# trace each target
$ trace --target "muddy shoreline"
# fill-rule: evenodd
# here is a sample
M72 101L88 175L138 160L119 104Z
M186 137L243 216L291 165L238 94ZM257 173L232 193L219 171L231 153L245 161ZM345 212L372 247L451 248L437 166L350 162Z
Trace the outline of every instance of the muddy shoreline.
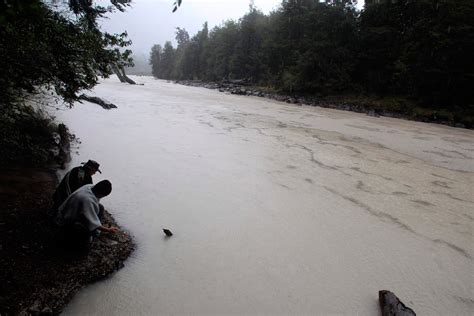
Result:
M409 113L405 111L393 111L374 107L368 104L358 104L350 102L341 102L327 101L322 97L310 96L312 97L295 95L293 96L266 92L241 80L237 80L225 82L206 82L198 80L179 80L174 82L182 85L200 87L217 90L224 93L239 95L261 97L270 99L295 105L302 105L315 106L359 113L365 113L369 116L376 117L382 116L416 121L446 125L459 128L473 129L474 126L468 122L459 122L455 120L447 120L442 117L434 115L426 115Z
M51 206L51 197L57 184L56 168L36 168L14 167L0 170L0 197L1 201L0 214L0 315L28 315L33 314L52 315L61 313L64 307L80 289L91 283L107 277L121 268L134 249L135 245L130 234L121 233L116 235L103 234L96 240L87 254L82 254L67 251L57 243L54 226L50 222L47 213ZM104 222L107 225L116 225L112 216L106 211Z

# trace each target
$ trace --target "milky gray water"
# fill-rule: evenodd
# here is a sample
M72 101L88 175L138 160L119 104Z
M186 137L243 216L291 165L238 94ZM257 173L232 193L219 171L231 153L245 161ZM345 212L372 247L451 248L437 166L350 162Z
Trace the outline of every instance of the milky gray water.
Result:
M150 315L163 314L309 314L318 315L341 314L379 315L378 290L392 290L420 315L468 315L474 313L474 131L387 118L375 118L361 114L304 106L296 106L259 98L228 95L212 90L178 85L145 77L136 77L143 86L123 85L113 78L103 82L92 92L115 103L119 108L108 111L90 103L78 104L71 110L58 110L57 119L64 121L81 141L71 167L89 159L100 161L103 173L94 180L111 179L114 192L102 202L123 226L135 236L138 248L122 269L111 278L83 289L65 310L66 314ZM165 239L161 228L169 228L175 233L171 239Z

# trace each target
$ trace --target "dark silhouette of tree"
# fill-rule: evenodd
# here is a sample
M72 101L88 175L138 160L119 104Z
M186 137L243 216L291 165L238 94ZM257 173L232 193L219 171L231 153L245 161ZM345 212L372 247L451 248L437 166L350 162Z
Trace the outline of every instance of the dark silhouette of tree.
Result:
M251 4L249 7L249 12L242 17L239 21L239 35L235 45L235 49L231 61L232 77L246 79L252 82L258 82L263 71L262 64L262 57L263 34L266 28L266 19L265 15Z
M51 1L29 0L0 1L0 146L0 165L13 163L32 165L45 163L51 155L49 150L52 143L52 133L55 128L51 120L38 111L29 103L25 103L25 98L46 91L57 96L72 105L74 100L78 100L78 91L88 89L97 84L99 75L106 77L112 73L112 66L121 67L131 64L130 51L123 49L131 43L126 39L126 33L115 35L102 32L98 29L97 18L113 10L122 10L130 1L122 0L113 0L108 7L97 6L90 0Z
M120 49L129 45L131 41L126 40L126 33L115 35L101 32L98 28L97 18L114 8L122 9L127 1L114 1L115 6L107 8L93 6L91 1L69 1L70 7L74 15L57 11L41 1L35 0L0 1L0 66L2 70L0 74L0 105L7 106L26 93L34 93L40 89L52 89L67 102L71 102L77 99L77 92L82 89L91 89L98 81L98 76L106 77L111 74L111 64L121 67L131 64L130 51Z
M231 65L231 61L234 55L236 48L236 44L239 37L239 27L237 23L233 21L227 21L220 27L216 27L210 32L208 41L206 54L207 56L207 66L205 79L214 80L218 80L227 79L233 76Z
M159 78L160 76L159 69L160 71L161 61L161 57L163 53L163 48L158 44L153 46L150 53L149 64L152 65L152 75L155 77Z
M167 41L164 46L163 51L162 57L161 59L159 72L160 76L159 78L168 79L172 79L172 76L175 64L176 56L176 51L173 47L170 41Z

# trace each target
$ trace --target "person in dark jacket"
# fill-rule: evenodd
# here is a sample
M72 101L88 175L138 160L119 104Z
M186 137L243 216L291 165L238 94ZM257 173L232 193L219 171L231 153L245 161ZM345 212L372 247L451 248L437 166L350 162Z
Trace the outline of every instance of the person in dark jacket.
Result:
M99 169L100 164L93 160L89 160L81 166L76 167L70 170L63 178L56 190L53 196L54 205L53 206L53 210L57 210L66 199L75 191L81 187L87 184L93 184L92 177L96 172L102 173Z

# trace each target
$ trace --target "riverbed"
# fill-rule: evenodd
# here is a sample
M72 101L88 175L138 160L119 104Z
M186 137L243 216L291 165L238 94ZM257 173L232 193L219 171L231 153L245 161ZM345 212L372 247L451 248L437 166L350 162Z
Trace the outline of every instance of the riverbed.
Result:
M98 160L103 173L93 180L110 179L114 192L102 201L118 222L134 235L138 248L122 269L111 278L86 288L77 295L65 311L66 315L91 314L122 314L145 315L168 314L304 314L320 315L345 314L379 315L378 290L389 289L420 315L470 315L474 313L474 131L444 126L307 106L292 105L262 98L230 95L202 88L183 86L147 77L133 77L140 85L121 84L116 78L104 80L90 93L114 102L119 108L110 110L85 102L70 109L59 109L56 114L80 140L71 167L89 159ZM162 228L169 228L174 234L170 239L165 237Z

